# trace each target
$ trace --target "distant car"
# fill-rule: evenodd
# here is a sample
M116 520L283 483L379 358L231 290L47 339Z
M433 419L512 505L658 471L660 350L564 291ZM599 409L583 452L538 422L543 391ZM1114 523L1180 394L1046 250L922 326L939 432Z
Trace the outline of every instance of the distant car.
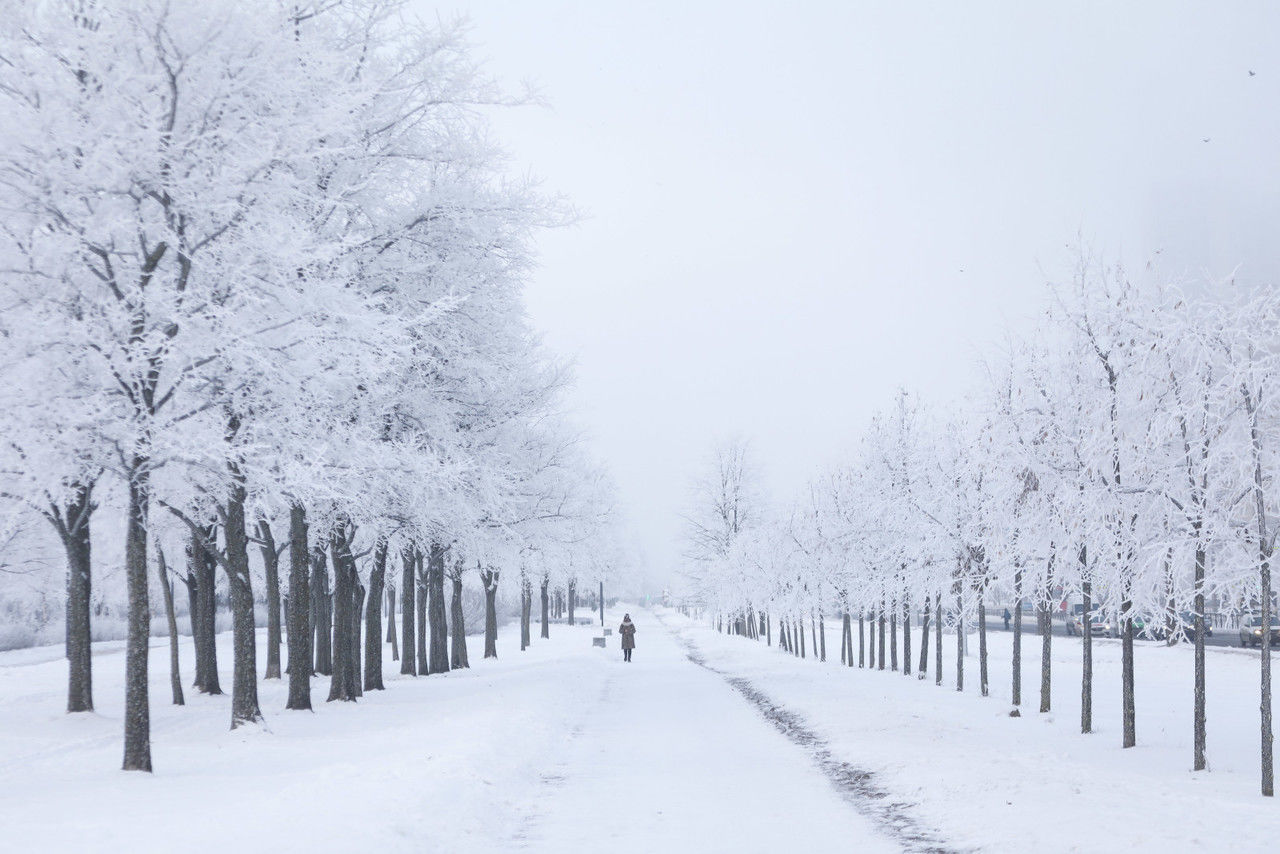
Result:
M1178 620L1179 624L1188 637L1194 637L1195 627L1195 614L1191 612L1181 612L1178 616ZM1204 625L1204 633L1206 637L1211 637L1213 634L1211 623L1206 616L1203 621Z
M1101 623L1102 630L1094 626L1093 635L1104 635L1108 638L1117 638L1124 633L1124 626L1119 617L1102 617L1094 616L1094 620ZM1133 623L1133 636L1138 639L1149 638L1155 638L1158 628L1149 623L1146 617L1135 615L1132 617Z
M1088 622L1090 634L1095 637L1107 636L1110 631L1110 626L1107 620L1096 612L1089 615ZM1081 613L1068 622L1068 633L1074 636L1083 636L1085 616Z
M1068 635L1075 636L1080 636L1083 630L1083 616L1085 612L1083 604L1078 602L1071 604L1069 612L1064 613L1065 627ZM1095 601L1090 609L1095 618L1097 617L1099 605Z
M1263 618L1259 615L1252 615L1242 619L1240 629L1240 644L1245 647L1252 646L1256 647L1261 646L1263 634ZM1270 619L1270 641L1272 646L1280 646L1280 616L1272 615Z
M1119 638L1122 634L1122 624L1118 617L1112 617L1106 621L1107 635L1113 638ZM1146 636L1148 625L1147 621L1142 616L1134 616L1132 619L1134 633L1135 637L1141 637Z

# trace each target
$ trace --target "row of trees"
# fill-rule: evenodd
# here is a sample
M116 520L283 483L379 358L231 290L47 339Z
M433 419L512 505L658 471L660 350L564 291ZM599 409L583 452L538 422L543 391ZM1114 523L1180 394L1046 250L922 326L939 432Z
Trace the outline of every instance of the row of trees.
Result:
M12 7L0 22L0 187L0 406L7 415L0 460L3 495L48 520L66 551L69 711L92 709L89 607L94 561L90 530L122 527L128 611L124 769L151 770L147 674L153 566L160 567L171 632L175 631L170 576L187 584L196 645L196 689L220 692L213 642L216 577L225 576L233 619L232 728L259 720L254 605L265 598L268 626L267 677L280 676L281 603L288 599L289 709L310 708L310 667L333 674L329 699L352 700L364 688L381 688L380 643L368 643L361 686L358 635L377 640L384 589L400 561L404 672L437 672L466 664L460 601L464 573L477 572L488 596L486 654L495 653L493 600L504 568L520 567L525 601L574 555L584 568L608 505L607 487L557 410L566 370L545 353L526 320L521 296L535 230L567 221L565 205L506 175L505 160L486 134L485 110L517 103L480 73L457 27L421 25L394 2L203 2L65 0ZM445 578L452 587L454 662L445 659ZM266 597L255 594L249 555L260 551ZM183 569L166 563L164 546L187 557Z
M1204 618L1208 609L1255 616L1267 627L1276 611L1270 569L1280 507L1280 369L1275 334L1280 314L1280 293L1223 282L1186 290L1081 258L1071 284L1053 289L1051 307L1036 334L1010 344L1002 363L988 366L982 392L963 405L932 411L906 392L869 425L856 458L815 478L792 508L772 512L757 498L742 445L722 451L690 514L690 572L700 596L738 631L769 636L768 613L801 630L812 613L843 613L843 644L852 662L852 619L878 633L881 668L887 632L894 666L900 625L904 673L911 673L912 619L919 625L919 676L927 672L930 628L935 629L935 679L942 681L940 630L977 624L980 691L987 693L986 603L1037 608L1042 646L1040 712L1050 711L1050 617L1067 600L1114 622L1122 643L1122 745L1137 744L1133 642L1143 635L1186 639L1194 645L1193 767L1206 769ZM1273 795L1270 632L1260 632L1261 789ZM1092 731L1092 636L1087 627L1080 638L1083 661L1081 731ZM1014 620L1012 701L1022 704L1021 622ZM963 657L956 659L956 687L964 689Z

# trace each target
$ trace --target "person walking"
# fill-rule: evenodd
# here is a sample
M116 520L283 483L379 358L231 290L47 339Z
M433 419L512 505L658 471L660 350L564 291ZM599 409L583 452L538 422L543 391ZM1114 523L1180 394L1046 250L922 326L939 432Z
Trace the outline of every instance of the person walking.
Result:
M621 644L624 655L624 661L629 662L632 660L632 652L635 647L635 638L636 628L629 615L624 613L624 618L619 630L621 638Z
M1011 615L1009 610L1005 607L1003 614L1004 629L1008 631L1010 627Z

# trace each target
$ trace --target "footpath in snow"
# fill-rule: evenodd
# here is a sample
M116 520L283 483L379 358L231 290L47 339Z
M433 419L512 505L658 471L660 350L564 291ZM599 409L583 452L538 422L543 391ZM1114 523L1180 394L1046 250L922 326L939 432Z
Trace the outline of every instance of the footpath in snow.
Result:
M603 675L591 694L578 695L588 712L568 734L540 789L525 810L528 819L518 841L535 851L617 850L619 846L654 852L715 851L759 852L788 850L795 845L874 852L902 850L875 823L851 808L803 750L798 749L720 677L690 660L676 638L648 611L632 615L638 624L637 647L632 664L623 663L613 637Z

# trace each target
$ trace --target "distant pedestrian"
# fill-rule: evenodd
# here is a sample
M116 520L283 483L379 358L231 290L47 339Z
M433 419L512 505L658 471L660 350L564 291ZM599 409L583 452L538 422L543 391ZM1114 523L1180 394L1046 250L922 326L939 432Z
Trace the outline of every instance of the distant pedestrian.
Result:
M635 638L636 628L629 615L624 613L624 618L619 630L621 638L621 643L624 654L624 661L631 662L632 652L635 647Z
M1003 615L1004 628L1007 632L1010 628L1011 614L1008 608L1004 608Z

